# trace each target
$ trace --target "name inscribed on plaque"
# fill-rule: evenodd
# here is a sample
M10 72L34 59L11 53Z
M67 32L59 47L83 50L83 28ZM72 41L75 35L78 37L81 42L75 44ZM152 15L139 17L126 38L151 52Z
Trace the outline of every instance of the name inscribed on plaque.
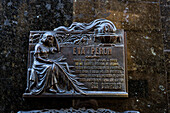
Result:
M111 55L112 53L112 48L110 47L105 48L107 47L103 48L104 47L93 47L89 48L79 47L73 47L73 54L76 55L76 54L81 55L89 54L94 55Z

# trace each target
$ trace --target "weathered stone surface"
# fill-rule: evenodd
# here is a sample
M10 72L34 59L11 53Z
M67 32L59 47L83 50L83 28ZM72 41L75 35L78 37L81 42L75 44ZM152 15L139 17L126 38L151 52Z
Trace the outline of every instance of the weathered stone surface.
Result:
M117 111L136 110L141 112L158 113L168 112L167 109L168 104L166 95L170 89L167 85L167 78L169 82L170 75L169 66L169 52L166 52L165 59L163 53L163 46L167 46L168 42L163 45L162 39L164 35L167 42L169 34L168 26L169 14L169 0L164 0L164 5L160 6L159 1L155 0L133 1L115 0L117 1L109 0L87 0L74 0L74 6L73 4L73 0L69 1L51 0L25 0L21 1L7 0L0 1L0 54L0 96L1 94L0 103L0 112L16 112L20 110L47 109L57 109L74 107L90 107L86 104L86 105L79 106L75 104L77 100L83 101L83 99L61 98L54 98L56 99L48 98L34 99L23 100L22 95L25 91L26 86L27 58L28 42L29 30L52 30L61 25L69 26L72 22L72 15L73 17L73 21L82 22L89 22L97 18L105 18L112 21L118 29L123 29L127 32L128 52L128 62L129 88L129 98L124 99L106 98L95 98L97 105L97 108L105 108ZM164 61L166 61L167 70L165 75ZM160 15L167 20L161 22ZM161 23L165 23L165 28L161 28ZM90 108L96 107L96 105L92 105ZM86 97L84 100L88 100ZM81 3L77 2L81 1Z
M169 16L170 14L169 9L170 11L170 6L168 5L162 5L160 6L161 10L161 16Z
M86 0L84 1L80 1L74 2L74 21L89 22L97 18L105 18L112 21L118 29L124 29L128 31L130 30L141 31L141 30L146 32L149 30L158 30L159 32L160 28L161 24L160 25L159 8L159 2L148 3L146 2L125 2L108 0L108 2L101 1L95 2L92 1L88 2Z
M162 34L164 42L164 46L165 62L165 67L167 79L167 94L168 108L168 112L170 112L170 29L169 31L170 27L170 12L169 14L170 10L170 1L168 0L161 0L161 8L160 6L161 12L162 28Z

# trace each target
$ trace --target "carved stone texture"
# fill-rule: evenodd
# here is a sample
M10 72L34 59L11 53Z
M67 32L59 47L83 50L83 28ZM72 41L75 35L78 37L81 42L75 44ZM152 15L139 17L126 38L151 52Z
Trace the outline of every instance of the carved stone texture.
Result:
M96 109L98 110L91 109L82 109L84 108L77 109L69 108L71 109L67 109L55 110L56 109L50 110L49 109L39 110L25 111L20 111L17 113L141 113L138 111L129 111L119 112L113 111L109 109Z
M62 26L57 28L52 31L31 31L30 33L29 46L27 84L26 92L23 97L44 96L49 96L53 97L58 96L65 96L82 97L95 96L124 97L128 97L127 88L126 61L126 41L125 34L123 30L117 30L115 26L111 21L104 19L98 19L88 23L80 23L74 22L70 27L66 27Z

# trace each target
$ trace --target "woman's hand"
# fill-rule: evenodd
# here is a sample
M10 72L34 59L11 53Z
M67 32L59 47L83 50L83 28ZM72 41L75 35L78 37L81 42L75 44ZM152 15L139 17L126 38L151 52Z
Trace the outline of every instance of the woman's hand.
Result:
M51 53L57 52L57 48L53 47L50 48Z

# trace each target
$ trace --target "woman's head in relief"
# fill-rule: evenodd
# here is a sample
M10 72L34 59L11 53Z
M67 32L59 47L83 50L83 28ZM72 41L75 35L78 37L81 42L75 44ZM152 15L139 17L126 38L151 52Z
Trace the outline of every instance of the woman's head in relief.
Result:
M49 32L47 32L43 34L41 40L42 43L49 46L53 46L54 44L54 37L53 33Z
M47 32L43 34L41 39L40 42L41 42L45 45L51 47L56 47L57 51L60 51L60 45L57 38L56 38L52 32Z

